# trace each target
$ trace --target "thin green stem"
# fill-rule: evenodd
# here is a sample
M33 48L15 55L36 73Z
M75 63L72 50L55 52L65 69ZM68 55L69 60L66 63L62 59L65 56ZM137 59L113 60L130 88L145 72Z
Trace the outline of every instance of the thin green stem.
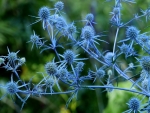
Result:
M116 43L117 39L119 30L119 26L117 29L115 38L113 48L113 55L115 52Z

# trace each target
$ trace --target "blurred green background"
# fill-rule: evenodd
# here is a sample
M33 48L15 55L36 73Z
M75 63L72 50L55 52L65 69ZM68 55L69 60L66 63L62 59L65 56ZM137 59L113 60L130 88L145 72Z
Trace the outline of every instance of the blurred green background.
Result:
M43 72L45 63L52 60L55 55L53 51L46 51L40 54L40 50L35 48L35 46L31 52L31 43L27 43L33 33L33 29L39 37L44 37L48 39L48 35L42 28L41 21L31 26L31 23L35 22L36 19L28 15L38 16L38 10L43 6L47 6L53 8L55 1L45 0L0 0L0 51L0 55L8 55L7 46L12 52L16 52L20 50L17 56L26 58L26 64L21 67L19 73L23 80L28 81L32 76L37 75L34 79L34 83L41 79L41 75L39 75L35 72ZM110 93L105 92L101 93L103 90L99 89L95 90L90 90L86 89L79 92L77 100L75 99L72 101L67 109L65 105L70 95L53 95L38 97L33 97L29 98L23 109L20 113L82 113L120 113L128 109L126 104L130 98L133 94L120 91L114 91ZM103 43L99 49L102 51L108 50L112 51L116 28L111 26L109 22L110 17L109 13L112 11L114 4L114 0L109 0L112 2L106 2L103 0L62 0L65 6L63 11L66 13L62 15L66 18L68 24L74 21L78 21L84 19L86 14L93 13L95 17L95 22L98 23L94 25L97 33L105 32L103 33L108 36L102 37L102 39L108 41L110 45ZM138 4L123 4L122 15L122 21L125 22L132 18L133 18L133 14L140 13L140 9L144 9L148 8L150 1L148 0L136 0ZM0 101L0 113L15 113L19 112L19 106L15 105L9 96ZM145 18L141 18L143 19L137 21L133 21L130 25L135 25L143 32L150 30L149 28L146 28L146 25L150 24L149 20L146 24ZM2 68L0 68L0 84L4 84L10 80L11 72L6 71ZM94 71L94 66L90 65L97 62L91 60L86 66L84 72L86 74L90 66ZM81 22L76 22L75 25L77 26L77 30L79 33L84 24ZM119 39L125 38L125 28L122 28L119 35ZM123 87L131 86L129 82L122 82L118 84ZM85 53L81 51L81 57L86 57ZM125 66L130 62L123 61ZM129 61L133 61L132 57ZM62 52L61 48L59 51ZM55 90L57 91L57 87ZM18 104L17 100L15 100Z

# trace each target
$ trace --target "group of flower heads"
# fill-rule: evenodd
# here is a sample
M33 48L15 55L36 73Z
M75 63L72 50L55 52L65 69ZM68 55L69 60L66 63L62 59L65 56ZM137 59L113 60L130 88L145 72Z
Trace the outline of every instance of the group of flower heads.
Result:
M150 97L150 57L150 37L145 33L141 33L137 27L131 25L127 26L130 22L141 17L146 16L146 22L150 17L150 10L142 11L143 15L141 16L136 16L132 19L125 23L121 22L121 15L122 3L135 3L135 0L115 0L115 5L111 13L111 19L110 19L112 26L117 28L116 33L113 49L113 51L107 51L101 52L100 50L101 46L100 43L108 44L108 42L100 39L103 35L98 35L94 27L94 16L91 12L85 15L84 19L78 22L83 22L83 27L79 29L75 26L76 22L68 23L63 15L64 3L61 1L59 1L54 4L54 8L50 8L46 6L41 7L38 12L38 16L31 16L38 19L33 23L31 25L41 21L42 23L42 28L48 33L49 39L41 38L34 31L30 38L28 42L32 43L31 50L33 50L34 45L39 49L41 49L40 54L45 50L49 50L54 52L56 56L51 60L44 64L44 72L38 72L38 74L42 75L42 79L36 84L31 82L35 76L32 77L28 82L24 82L20 77L18 73L20 67L26 62L26 58L19 58L17 55L19 51L15 52L11 52L7 46L8 55L4 56L0 56L0 66L7 70L12 72L11 78L9 82L4 85L0 85L0 88L6 89L6 93L0 98L1 101L6 95L10 95L13 99L14 94L22 101L21 110L30 96L38 96L60 94L66 94L71 93L72 95L67 102L67 106L71 101L78 93L79 90L85 88L91 89L100 88L104 88L104 91L111 92L115 89L128 91ZM137 113L137 112L146 111L150 112L150 103L148 99L148 104L141 105L142 101L135 97L132 97L127 104L129 106L129 110L125 111L124 113L128 112L132 112ZM134 65L134 63L130 63L129 67L122 69L119 62L121 62L117 59L125 55L125 61L132 56L137 60L140 65ZM120 77L126 80L129 80L132 84L130 89L126 89L115 87L114 81ZM141 68L140 76L138 80L134 80L128 74L131 70L137 67ZM93 58L99 64L98 66L92 63L93 67L89 67L91 68L96 67L93 69L89 69L87 73L83 75L84 68L86 64L85 62L91 61ZM117 42L119 30L126 26L125 38ZM139 55L135 50L134 45L139 45L144 52L149 55L145 56ZM78 50L79 48L83 50L89 57L81 58ZM64 91L60 86L60 82L68 86L68 89ZM88 81L92 81L93 85L85 85ZM55 90L55 85L59 90L57 93ZM135 85L139 90L132 89ZM14 80L15 76L17 79L16 83ZM100 83L98 85L94 86L96 83ZM121 45L116 47L116 44Z

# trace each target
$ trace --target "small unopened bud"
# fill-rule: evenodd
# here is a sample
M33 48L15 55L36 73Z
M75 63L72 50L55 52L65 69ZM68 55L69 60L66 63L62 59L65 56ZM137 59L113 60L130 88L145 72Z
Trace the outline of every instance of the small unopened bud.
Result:
M107 88L105 89L109 92L113 91L113 85L111 84L106 85L112 88Z
M113 10L114 15L115 14L119 14L120 10L118 7L115 7Z
M109 69L107 73L109 76L112 76L112 70Z
M133 68L134 66L133 62L132 64L131 62L129 65L130 68Z
M0 65L4 63L4 58L0 58Z
M25 57L21 57L23 58L19 59L19 64L21 65L25 63L26 61Z

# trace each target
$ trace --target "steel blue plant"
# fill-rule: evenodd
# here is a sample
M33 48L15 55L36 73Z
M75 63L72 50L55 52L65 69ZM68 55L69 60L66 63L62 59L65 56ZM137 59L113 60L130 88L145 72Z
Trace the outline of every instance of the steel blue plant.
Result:
M41 7L38 12L38 16L31 16L39 19L29 25L32 25L41 21L42 27L47 33L48 38L41 38L33 31L28 42L31 47L32 52L34 46L40 50L40 55L44 51L52 50L56 54L52 61L46 62L43 66L45 70L37 73L43 78L36 83L32 82L34 75L28 82L24 82L20 77L18 68L25 64L26 60L23 56L21 59L18 55L19 51L15 52L11 52L7 46L8 55L0 56L0 66L8 71L11 71L11 81L6 83L5 85L0 85L0 88L6 90L6 94L1 96L0 100L4 98L6 95L10 95L13 101L13 96L17 96L18 99L22 102L21 109L23 108L28 99L30 99L30 96L36 96L40 97L46 95L67 94L71 94L71 97L67 100L66 106L68 106L72 99L77 96L80 90L85 90L90 89L94 90L98 88L109 93L113 92L114 90L118 90L131 92L142 96L148 100L145 104L142 100L138 99L138 96L131 98L127 104L129 108L128 110L124 111L124 113L128 112L129 113L133 112L136 113L140 112L145 111L149 113L150 109L150 52L150 37L147 32L142 33L142 30L131 22L135 20L139 20L145 17L147 23L150 18L150 9L141 10L141 15L134 14L136 15L128 21L125 22L121 13L125 3L131 4L136 3L135 0L114 0L114 6L110 12L110 23L113 28L115 32L115 36L111 35L111 39L114 39L113 43L112 50L104 50L103 45L109 45L105 38L104 40L99 39L108 37L98 32L95 26L99 24L95 22L94 23L96 15L93 13L88 13L85 15L83 20L68 22L65 15L62 11L64 8L64 3L61 1L56 2L53 8L46 6ZM126 81L129 81L133 84L128 88L124 88L119 86L115 84L119 77L120 78ZM92 62L87 71L85 67L88 62ZM77 22L83 22L82 27L76 26ZM84 58L80 57L82 53L80 53L81 49L85 53ZM60 84L65 84L67 88L65 90ZM123 29L124 31L124 38L120 34ZM12 79L17 76L17 83ZM141 50L145 54L139 54ZM125 60L128 64L123 65ZM59 90L54 89L56 85ZM137 46L139 50L135 51ZM135 62L129 59L133 58ZM92 68L95 68L95 71L92 71ZM137 78L133 78L138 74ZM83 76L83 71L85 72ZM135 73L132 71L135 70Z

